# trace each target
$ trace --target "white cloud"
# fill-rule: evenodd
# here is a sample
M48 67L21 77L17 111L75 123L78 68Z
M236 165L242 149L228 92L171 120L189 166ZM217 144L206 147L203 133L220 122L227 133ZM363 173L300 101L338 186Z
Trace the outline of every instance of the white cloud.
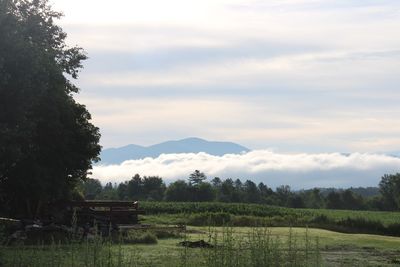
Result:
M317 186L332 186L336 187L357 186L376 186L382 174L400 171L400 158L391 157L385 155L356 153L345 155L339 153L321 154L280 154L265 150L258 150L243 154L229 154L222 156L215 156L204 153L163 154L156 158L147 158L139 160L132 160L126 161L119 165L95 166L92 177L98 178L103 182L119 182L127 180L135 174L148 175L158 175L169 181L185 178L196 169L203 171L210 178L217 176L223 178L233 178L250 179L258 182L262 181L272 187L287 184L295 188L307 188Z

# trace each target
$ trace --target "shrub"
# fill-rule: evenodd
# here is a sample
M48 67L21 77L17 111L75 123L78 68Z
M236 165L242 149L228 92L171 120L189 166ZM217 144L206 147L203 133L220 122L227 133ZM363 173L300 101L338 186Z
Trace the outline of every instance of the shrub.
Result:
M310 220L310 223L315 224L326 224L331 223L331 222L327 216L325 215L319 215Z
M0 225L0 246L6 242L7 238L6 227L2 225ZM0 265L1 267L1 263Z
M387 233L390 235L396 236L400 236L400 223L394 223L387 226Z
M191 214L188 219L187 224L195 226L206 226L210 225L215 226L220 226L224 225L229 224L231 220L231 216L229 213L223 212L218 212L214 213L210 212L205 212L203 213Z

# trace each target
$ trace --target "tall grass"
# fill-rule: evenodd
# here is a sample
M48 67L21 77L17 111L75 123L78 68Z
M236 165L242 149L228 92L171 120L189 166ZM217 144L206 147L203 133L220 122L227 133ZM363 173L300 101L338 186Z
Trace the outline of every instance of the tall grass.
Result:
M214 228L210 226L207 235L207 241L212 244L212 248L198 248L174 247L173 250L179 250L179 254L171 254L170 260L163 262L153 262L147 258L145 251L136 249L130 245L98 237L93 240L81 242L72 241L66 244L58 243L47 245L4 247L0 247L6 256L0 262L3 266L20 267L26 266L39 267L45 266L58 267L73 267L77 266L92 267L153 266L181 266L240 267L251 266L255 267L270 266L321 266L318 242L309 238L307 231L302 235L296 235L290 230L286 237L273 236L268 228L252 228L246 233L236 233L232 227ZM183 235L180 239L175 241L187 240L191 236ZM148 246L158 246L156 243Z
M73 267L77 266L94 267L112 267L135 266L141 266L139 263L140 259L140 255L136 255L134 250L124 249L121 245L113 243L109 241L95 240L97 241L86 242L79 244L74 243L66 244L59 244L53 243L49 245L23 246L2 248L4 255L1 266L22 267L28 266L31 267L39 267L43 266L54 267Z
M304 236L300 236L294 235L292 230L290 229L286 238L277 236L273 236L268 228L252 228L249 232L239 236L234 232L234 228L225 227L221 232L213 231L211 234L213 248L202 250L204 261L204 266L219 267L234 267L247 266L251 267L272 266L321 266L321 260L319 244L318 240L311 240L308 234L308 230L306 230Z

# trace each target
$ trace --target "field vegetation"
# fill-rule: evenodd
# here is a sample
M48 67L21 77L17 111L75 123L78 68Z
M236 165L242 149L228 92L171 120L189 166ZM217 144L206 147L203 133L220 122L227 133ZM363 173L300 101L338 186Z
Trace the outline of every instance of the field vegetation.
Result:
M141 207L145 209L148 216L145 217L147 222L156 223L183 224L198 226L214 225L219 226L227 224L233 226L282 226L291 227L295 226L310 227L315 227L343 232L354 233L364 233L400 236L400 212L362 211L335 210L317 209L297 209L255 204L229 203L207 203L203 202L193 203L183 202L179 203L159 202L142 202Z
M346 234L313 228L261 227L207 227L188 227L186 232L180 235L164 233L159 235L155 244L151 239L137 239L138 236L157 236L154 232L130 233L134 238L130 240L122 238L103 238L97 237L80 242L72 239L69 243L61 243L54 241L50 244L41 244L30 246L21 244L16 246L1 248L0 263L6 266L396 266L400 261L400 238L361 234ZM179 246L180 242L203 240L211 246L207 248L194 248Z

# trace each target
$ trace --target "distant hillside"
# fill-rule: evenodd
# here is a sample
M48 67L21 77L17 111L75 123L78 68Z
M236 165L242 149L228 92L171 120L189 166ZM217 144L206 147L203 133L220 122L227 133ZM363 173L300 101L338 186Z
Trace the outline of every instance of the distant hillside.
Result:
M396 157L400 157L400 151L393 151L385 153L390 156Z
M101 160L100 164L108 165L109 164L118 164L124 161L134 159L141 159L147 157L155 158L162 154L173 153L195 153L204 152L212 155L221 156L225 154L237 154L250 151L249 149L240 145L230 142L223 142L209 141L198 138L189 138L181 140L169 141L146 147L133 144L118 148L113 148L105 149L100 153Z

